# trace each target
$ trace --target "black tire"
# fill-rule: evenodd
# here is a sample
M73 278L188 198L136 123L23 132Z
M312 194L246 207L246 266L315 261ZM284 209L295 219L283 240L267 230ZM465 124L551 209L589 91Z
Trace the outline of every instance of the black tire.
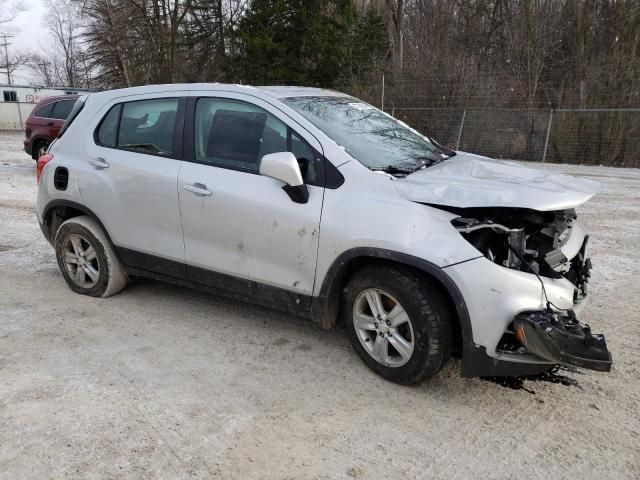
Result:
M437 284L416 274L409 269L399 266L390 265L364 267L353 275L343 293L341 315L352 345L367 366L383 377L393 382L406 385L415 385L438 373L447 362L451 354L453 339L453 317L445 297ZM378 289L391 295L401 306L408 316L411 329L413 351L407 362L400 366L390 366L380 363L362 345L369 340L361 340L354 324L354 308L357 299L372 289ZM376 341L379 333L373 332Z
M46 140L40 140L35 143L33 147L33 157L36 161L45 153L49 146L49 142Z
M70 219L61 224L56 234L54 243L58 265L67 284L74 292L95 297L107 297L119 292L126 286L128 280L125 270L100 226L90 216L78 216ZM75 264L67 261L67 254L74 254L69 250L74 250L73 241L80 241L85 252L92 250L90 255L82 258L83 265L90 265L95 279L91 278L88 273L83 278L88 281L82 284L78 283L74 274L80 267L76 255Z

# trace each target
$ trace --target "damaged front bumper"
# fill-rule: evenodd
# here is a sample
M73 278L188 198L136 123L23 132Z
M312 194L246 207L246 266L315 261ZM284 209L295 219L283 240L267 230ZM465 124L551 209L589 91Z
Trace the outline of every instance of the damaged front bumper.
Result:
M573 310L565 312L542 311L524 312L517 315L513 324L516 339L525 347L527 351L545 360L555 363L580 367L600 371L607 372L611 371L612 358L603 335L596 335L592 334L589 326L578 321Z
M611 367L611 358L603 338L592 334L586 326L570 320L567 316L578 317L588 300L585 281L576 281L577 285L566 278L537 277L533 274L502 267L481 256L469 261L446 267L445 271L458 286L469 312L472 338L463 343L463 356L462 375L466 377L487 376L509 376L532 375L546 371L559 364L567 364L608 372ZM516 319L521 326L527 341L526 345L516 337ZM557 315L558 321L547 318L547 300L554 306L551 315ZM585 268L579 271L579 277L587 279L589 262L584 261ZM546 331L546 327L553 327L551 332ZM544 293L540 283L544 283Z

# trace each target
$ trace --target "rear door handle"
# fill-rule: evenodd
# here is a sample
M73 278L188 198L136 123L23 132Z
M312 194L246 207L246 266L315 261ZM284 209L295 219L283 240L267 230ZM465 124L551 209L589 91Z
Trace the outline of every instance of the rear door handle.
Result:
M109 166L109 165L104 158L100 157L95 158L97 159L90 159L89 161L92 165L98 169L102 169L110 167Z
M184 190L191 192L196 196L202 197L203 196L211 196L212 192L206 188L206 185L199 183L195 183L191 185L187 184L183 185Z

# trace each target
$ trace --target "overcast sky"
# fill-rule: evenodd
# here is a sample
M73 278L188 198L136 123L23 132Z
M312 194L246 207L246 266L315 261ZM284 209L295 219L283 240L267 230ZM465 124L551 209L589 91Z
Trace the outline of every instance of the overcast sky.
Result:
M24 0L25 11L21 12L14 21L0 26L0 32L15 36L9 40L11 44L9 48L11 52L25 51L38 52L42 50L41 46L46 45L47 35L44 18L46 9L45 4L45 0ZM30 80L29 76L26 72L22 71L14 73L15 79L14 83L26 83ZM3 71L0 75L0 83L6 83L6 76Z

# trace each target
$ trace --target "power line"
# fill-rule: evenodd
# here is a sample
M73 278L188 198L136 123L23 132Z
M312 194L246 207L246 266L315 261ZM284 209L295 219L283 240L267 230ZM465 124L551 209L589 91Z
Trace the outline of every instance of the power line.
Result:
M8 85L12 85L10 62L9 63L8 47L12 43L8 43L8 39L13 37L12 35L0 34L0 38L4 41L0 45L4 46L5 58L6 76L7 74Z

